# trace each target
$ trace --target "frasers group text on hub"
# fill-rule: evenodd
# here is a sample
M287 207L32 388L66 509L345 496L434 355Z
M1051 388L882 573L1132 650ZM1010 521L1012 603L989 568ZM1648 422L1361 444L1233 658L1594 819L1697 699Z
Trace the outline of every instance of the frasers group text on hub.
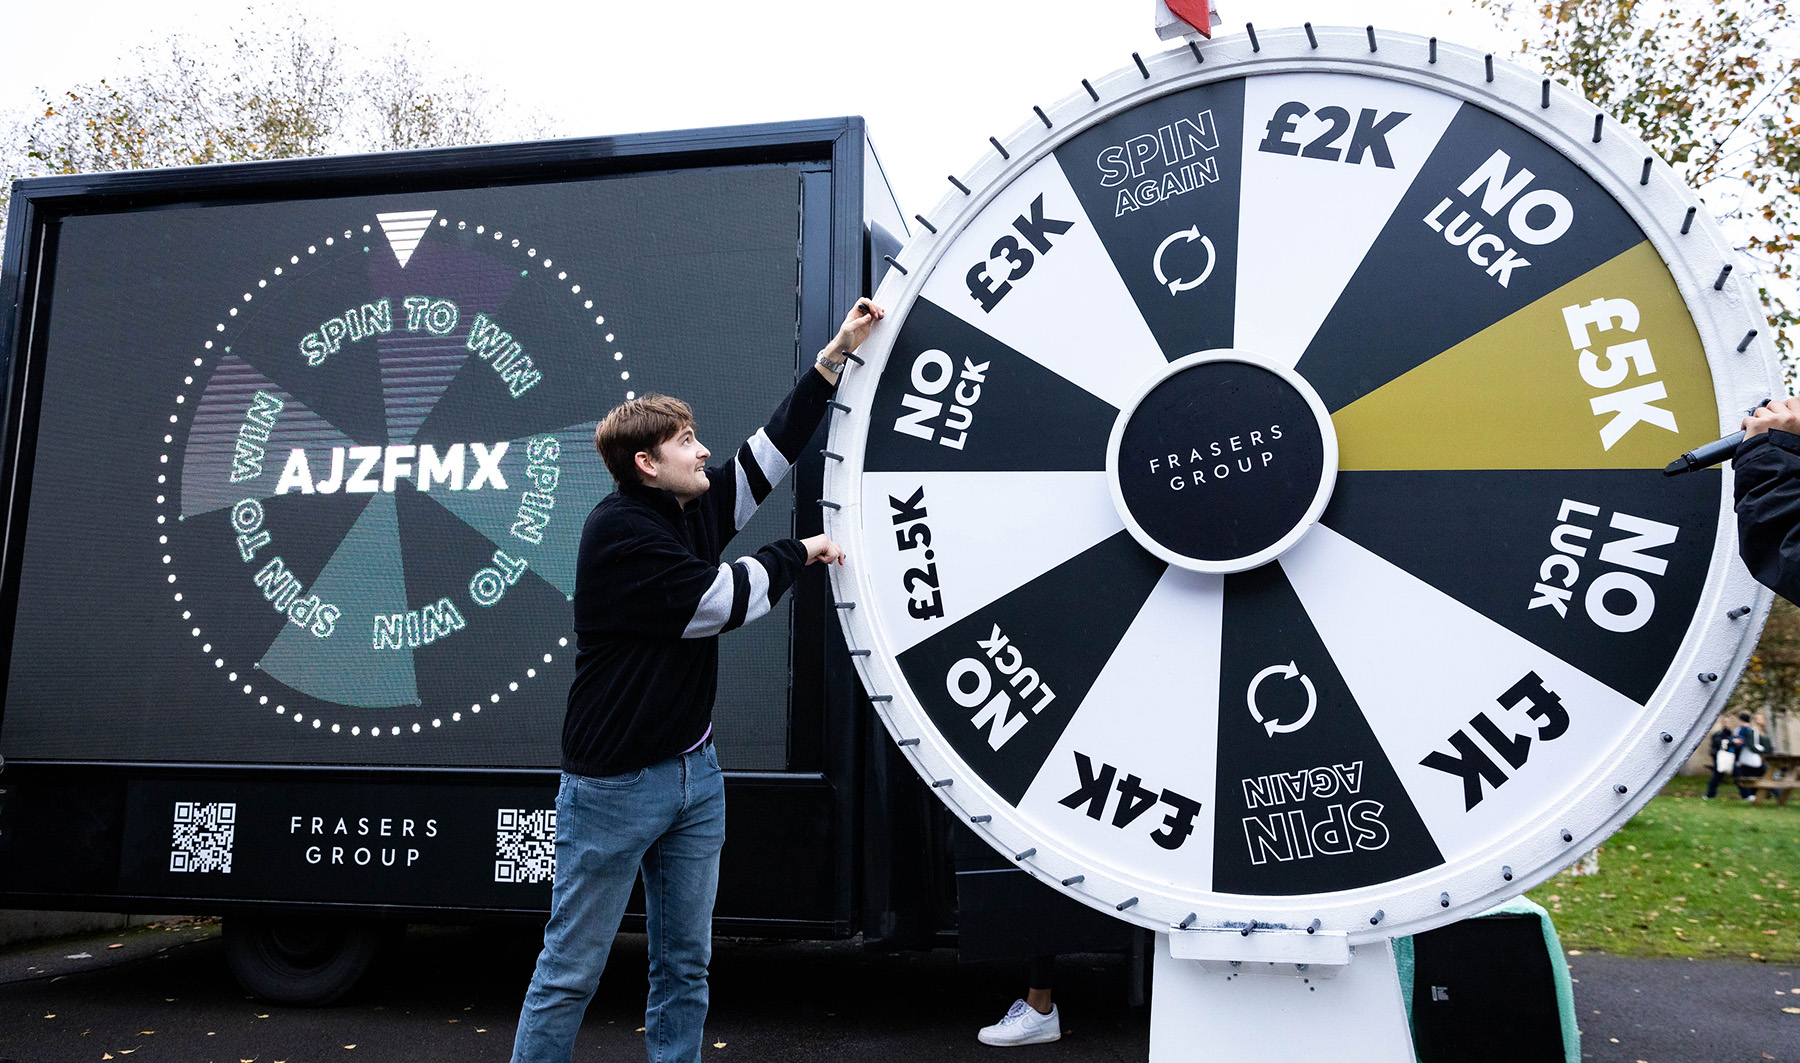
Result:
M1191 482L1196 485L1225 479L1235 471L1247 473L1270 464L1275 456L1271 450L1258 449L1283 437L1280 424L1273 424L1264 430L1254 430L1222 440L1212 441L1205 448L1191 447L1185 457L1179 452L1148 459L1148 472L1154 474L1164 470L1172 472L1169 484L1171 490L1182 490ZM1219 457L1225 461L1211 461Z

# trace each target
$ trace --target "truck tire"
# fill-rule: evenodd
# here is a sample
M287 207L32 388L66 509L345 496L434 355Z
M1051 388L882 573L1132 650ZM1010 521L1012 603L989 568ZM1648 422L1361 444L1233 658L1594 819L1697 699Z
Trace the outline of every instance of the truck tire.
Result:
M338 1000L355 986L377 956L383 939L382 924L376 921L296 917L233 916L226 919L223 930L227 961L235 978L245 990L261 1000L299 1006L325 1006Z

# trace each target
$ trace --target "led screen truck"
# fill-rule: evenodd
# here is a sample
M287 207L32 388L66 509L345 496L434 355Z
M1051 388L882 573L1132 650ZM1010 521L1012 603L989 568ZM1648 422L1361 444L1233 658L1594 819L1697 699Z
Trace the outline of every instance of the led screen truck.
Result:
M570 606L581 523L613 485L591 442L598 418L618 402L653 390L685 397L710 441L744 440L763 422L855 297L871 292L908 230L858 118L530 144L31 180L15 185L0 284L6 391L0 633L6 680L0 726L0 905L19 907L226 914L227 956L248 988L273 999L324 1002L350 987L391 928L411 922L543 917L549 906L560 729L575 654ZM724 639L715 737L728 778L730 828L717 911L721 932L931 945L958 924L950 827L874 722L845 648L825 574L812 568L776 616ZM819 533L824 428L789 482L742 533L745 542ZM961 900L966 943L997 882L1017 876L966 876L980 894ZM1128 931L1092 917L1087 943L1120 943Z

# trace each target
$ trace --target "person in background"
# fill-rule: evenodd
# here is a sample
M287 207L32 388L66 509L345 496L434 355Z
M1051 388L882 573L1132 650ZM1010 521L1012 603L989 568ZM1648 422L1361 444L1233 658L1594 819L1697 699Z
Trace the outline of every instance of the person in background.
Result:
M1709 756L1710 776L1703 800L1710 800L1716 797L1719 784L1727 778L1732 777L1735 766L1734 728L1725 716L1721 715L1718 729L1711 734L1709 742Z
M1753 787L1744 785L1743 780L1760 778L1766 773L1766 766L1762 754L1768 751L1768 744L1762 730L1765 722L1760 714L1739 713L1738 718L1740 725L1733 734L1732 745L1735 755L1733 774L1738 783L1740 797L1746 801L1754 799L1756 791Z

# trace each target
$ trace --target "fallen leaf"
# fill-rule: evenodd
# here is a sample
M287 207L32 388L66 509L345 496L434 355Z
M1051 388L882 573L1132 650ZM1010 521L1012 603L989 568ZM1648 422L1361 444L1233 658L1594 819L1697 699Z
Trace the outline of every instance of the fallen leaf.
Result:
M155 1031L149 1030L140 1031L140 1036L144 1036L153 1035Z
M635 1032L645 1032L645 1027L638 1027Z
M178 998L165 998L165 1002L173 1002Z
M1778 936L1780 930L1774 929L1764 930L1762 933L1768 936Z
M105 1060L111 1060L115 1057L109 1053L104 1053L102 1059Z
M117 949L123 947L123 943L114 943L107 946L108 949Z
M48 1013L43 1016L46 1019L52 1019L56 1017L56 1013Z
M722 1049L726 1047L726 1042L715 1042L712 1046L717 1049Z
M1567 955L1572 956L1581 956L1582 952L1579 950L1568 950Z
M446 1021L452 1025L461 1021L459 1019L452 1018Z
M269 1018L269 1014L256 1014L255 1017L259 1019L264 1019Z
M119 1055L132 1054L139 1049L133 1048L135 1049L123 1050L120 1051Z
M1800 1007L1785 1007L1781 1009L1784 1013L1795 1014L1800 1014Z
M64 958L74 960L92 958L90 953L82 953L69 955Z

